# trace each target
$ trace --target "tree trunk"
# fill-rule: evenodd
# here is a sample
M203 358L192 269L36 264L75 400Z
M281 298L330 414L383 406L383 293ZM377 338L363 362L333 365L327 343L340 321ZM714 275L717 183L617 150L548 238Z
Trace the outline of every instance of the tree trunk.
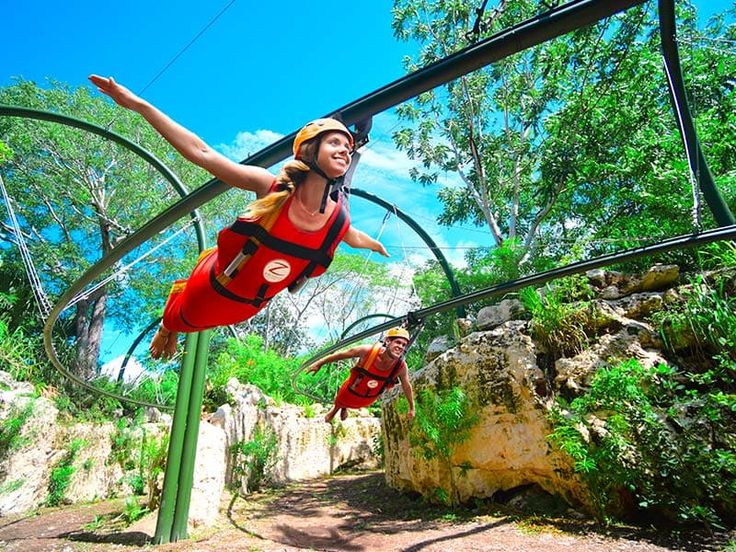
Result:
M76 331L77 335L76 356L72 372L88 381L98 374L98 363L103 327L106 311L106 305L107 295L106 290L103 288L91 298L81 301L77 304Z

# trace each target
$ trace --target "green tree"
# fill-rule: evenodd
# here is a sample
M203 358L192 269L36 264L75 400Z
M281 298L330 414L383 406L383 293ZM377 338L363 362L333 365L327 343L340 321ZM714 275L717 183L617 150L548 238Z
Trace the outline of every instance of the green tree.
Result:
M118 145L91 134L57 124L4 116L0 121L0 138L13 155L0 166L0 172L12 198L27 242L46 292L53 296L60 294L87 268L148 220L178 198L167 182L149 165ZM141 270L124 277L117 277L80 300L74 307L71 335L74 340L76 355L70 370L88 379L96 372L104 320L110 315L118 328L133 329L154 316L162 304L171 280L185 275L197 252L190 232L179 235ZM22 81L0 90L0 103L54 111L106 127L133 140L167 163L184 182L193 188L207 180L207 174L181 158L139 117L91 94L87 88L74 89L54 81L48 89L31 82ZM163 238L159 237L122 260L115 270L136 258ZM4 224L1 239L11 244L15 242L14 230ZM209 208L211 213L224 203L215 201ZM117 301L110 302L111 293Z
M516 260L522 264L540 257L557 258L568 253L573 243L589 244L577 253L621 248L637 238L664 236L688 230L693 226L693 191L661 68L656 13L649 3L509 57L421 95L397 109L406 126L394 134L396 144L418 163L411 176L424 185L437 183L439 174L454 174L463 185L441 187L437 193L444 207L440 222L448 225L468 222L488 227L492 247L514 240ZM539 13L539 1L508 0L482 15L479 34L473 33L476 2L395 0L393 27L397 39L419 43L418 56L405 59L407 71L423 67L499 30ZM713 168L730 201L734 203L732 160L736 132L731 79L736 62L733 52L719 52L693 44L681 52L686 73L705 143L713 142ZM681 34L696 36L694 9L688 3L679 10ZM734 31L721 23L706 27L707 38L730 37Z

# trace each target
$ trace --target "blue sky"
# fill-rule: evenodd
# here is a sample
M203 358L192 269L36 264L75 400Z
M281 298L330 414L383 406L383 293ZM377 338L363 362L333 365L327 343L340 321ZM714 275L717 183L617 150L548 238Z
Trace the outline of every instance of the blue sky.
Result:
M413 52L412 45L398 42L391 33L391 0L352 3L323 0L319 2L220 0L194 2L190 0L128 0L124 3L77 0L62 2L28 0L3 2L3 44L0 59L0 86L10 85L14 76L43 83L47 77L74 85L86 86L89 73L109 74L159 107L211 143L238 160L301 126L304 122L330 112L404 75L402 57ZM424 226L453 262L461 263L465 246L490 245L488 233L476 228L441 229L433 220L440 211L432 189L412 184L408 178L409 161L393 147L390 136L397 123L391 113L376 118L370 144L354 178L354 185L392 199ZM421 242L391 220L383 239L396 261L416 251L405 247L421 247ZM356 226L376 236L384 214L376 209L353 207ZM702 18L734 4L725 0L696 0Z
M397 42L391 31L392 0L374 0L369 3L326 0L314 3L285 0L275 3L240 0L213 0L208 2L131 0L121 3L74 0L62 3L42 0L9 3L3 10L3 54L0 58L0 86L11 84L17 75L41 83L48 77L74 85L88 86L86 78L91 72L112 76L158 106L209 142L238 160L297 128L307 121L330 112L404 75L402 57L413 52L411 44ZM393 148L390 135L397 123L390 113L376 119L370 143L353 184L394 200L423 223L439 245L462 247L478 243L488 245L490 240L480 229L440 229L432 222L439 209L432 190L407 183L408 161ZM733 4L725 0L696 0L696 4L704 17ZM364 229L371 232L383 213L371 213ZM447 254L460 263L463 249Z

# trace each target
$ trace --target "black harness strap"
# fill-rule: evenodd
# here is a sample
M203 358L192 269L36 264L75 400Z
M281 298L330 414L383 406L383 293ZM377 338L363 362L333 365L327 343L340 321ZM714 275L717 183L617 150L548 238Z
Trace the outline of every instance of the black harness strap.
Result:
M361 366L356 366L353 370L370 379L381 381L381 385L378 387L364 394L358 392L351 387L353 386L348 386L348 391L354 395L363 398L371 398L380 396L387 386L395 383L396 375L402 364L403 357L399 357L395 362L391 370L388 375L384 377L368 371Z
M242 249L243 254L252 255L260 246L252 240L258 240L263 245L274 251L309 261L309 263L301 273L294 277L288 287L311 275L318 266L328 267L332 261L329 251L345 223L347 215L344 206L340 204L338 213L334 218L319 248L313 249L274 237L265 229L255 222L237 220L230 228L233 232L249 237ZM217 293L231 300L252 305L259 308L274 296L267 296L269 285L264 283L259 289L255 298L241 296L229 290L224 284L217 280L214 262L209 273L210 284ZM243 268L230 274L231 281Z
M217 276L215 271L214 262L209 273L210 284L217 293L227 298L240 303L250 304L258 308L265 302L269 301L273 296L269 297L265 297L265 293L268 287L268 284L263 284L259 290L256 298L249 298L238 295L229 290L217 280Z
M273 236L261 226L255 222L238 220L229 228L235 233L250 237L243 249L244 254L252 254L258 247L251 239L256 239L263 245L275 251L294 257L315 262L318 264L329 264L329 257L323 252L322 248L314 249L302 246Z

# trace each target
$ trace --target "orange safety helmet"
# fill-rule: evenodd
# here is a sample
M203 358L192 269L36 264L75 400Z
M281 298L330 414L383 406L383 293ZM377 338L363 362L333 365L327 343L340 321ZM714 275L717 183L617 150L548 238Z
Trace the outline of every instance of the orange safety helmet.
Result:
M352 134L345 125L336 119L328 118L320 118L306 124L297 134L293 143L293 152L296 159L300 146L305 142L314 138L325 132L336 131L343 133L348 137L350 148L354 149L354 140Z
M399 337L405 338L409 342L410 338L409 332L405 328L401 327L395 327L388 330L385 335L385 339L391 339Z

